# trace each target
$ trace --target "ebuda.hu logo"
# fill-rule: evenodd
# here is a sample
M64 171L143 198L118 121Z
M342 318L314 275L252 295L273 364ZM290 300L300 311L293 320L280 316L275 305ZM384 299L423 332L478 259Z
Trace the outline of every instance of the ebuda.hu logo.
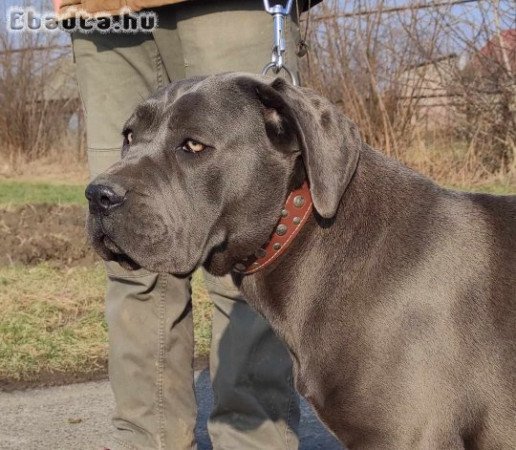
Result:
M92 15L83 10L73 7L68 8L65 15L60 16L51 11L42 12L30 7L15 7L9 9L7 15L7 27L10 32L34 32L63 30L70 32L79 31L85 33L96 31L108 33L130 33L151 32L158 26L158 19L155 12L140 12L136 13L127 8L121 9L119 15L115 16L99 13Z

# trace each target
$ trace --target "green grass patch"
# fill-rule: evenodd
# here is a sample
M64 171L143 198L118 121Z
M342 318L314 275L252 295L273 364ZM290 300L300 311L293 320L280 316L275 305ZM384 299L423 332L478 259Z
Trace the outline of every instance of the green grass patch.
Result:
M80 185L66 184L40 183L13 181L0 181L0 205L38 204L42 203L55 204L85 204L86 202L84 195L85 186L81 184Z
M86 200L84 196L85 185L23 182L17 181L0 181L0 205L41 204L41 203L54 204L86 204ZM495 194L516 194L516 187L514 184L499 182L492 182L471 186L463 185L449 186L453 188L466 191L483 192Z
M0 379L29 381L38 379L39 374L53 372L83 374L95 372L104 367L107 356L107 330L104 318L104 300L105 276L102 264L87 268L75 268L64 271L43 264L33 267L0 267ZM205 355L209 350L211 335L211 306L200 274L196 274L193 281L195 338L197 356Z
M5 267L0 269L0 379L32 380L41 372L70 372L79 373L99 370L105 363L107 351L106 338L106 328L103 318L103 303L102 299L105 278L102 267L98 265L92 268L78 268L62 271L43 265L30 268L24 267Z

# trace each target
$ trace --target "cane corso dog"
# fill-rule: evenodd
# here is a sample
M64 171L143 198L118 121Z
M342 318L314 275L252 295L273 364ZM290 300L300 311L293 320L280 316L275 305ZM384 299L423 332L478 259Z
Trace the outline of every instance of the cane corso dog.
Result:
M127 268L139 267L185 277L201 266L217 276L231 273L252 307L262 314L285 342L293 360L297 389L312 405L325 425L351 449L516 449L516 313L516 197L466 193L446 189L364 144L355 125L327 100L309 89L292 86L282 80L237 73L174 82L138 106L125 126L121 161L96 178L86 189L90 210L87 229L94 247L104 259L117 261ZM299 229L282 244L274 243L274 251L283 245L282 254L258 270L247 270L248 262L262 256L272 236L290 232L277 223L289 213L285 208L286 198L305 182L309 187L307 202L314 203L303 224L298 216L292 219ZM303 204L303 197L296 198L294 207Z

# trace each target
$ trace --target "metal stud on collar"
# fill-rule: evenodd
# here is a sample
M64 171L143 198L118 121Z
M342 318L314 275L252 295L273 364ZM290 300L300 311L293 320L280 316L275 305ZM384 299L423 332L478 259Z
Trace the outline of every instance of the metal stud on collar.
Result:
M268 266L284 253L310 216L313 209L313 204L308 183L306 179L301 186L291 191L285 201L284 205L280 210L280 218L268 242L258 249L252 255L240 260L240 262L235 264L234 270L245 275L250 275Z
M280 236L284 235L287 231L287 226L283 224L281 224L277 226L276 230L276 234Z
M299 195L295 197L293 201L294 205L299 208L303 206L305 200L304 200L303 196Z

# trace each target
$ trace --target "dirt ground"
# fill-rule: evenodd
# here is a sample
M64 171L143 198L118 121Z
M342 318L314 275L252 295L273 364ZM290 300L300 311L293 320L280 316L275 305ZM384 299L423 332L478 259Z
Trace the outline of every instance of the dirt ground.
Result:
M60 267L88 266L99 259L86 242L85 225L86 211L84 207L71 205L46 205L26 205L0 209L0 233L2 237L0 241L0 265L20 264L27 265L33 265L43 262Z

